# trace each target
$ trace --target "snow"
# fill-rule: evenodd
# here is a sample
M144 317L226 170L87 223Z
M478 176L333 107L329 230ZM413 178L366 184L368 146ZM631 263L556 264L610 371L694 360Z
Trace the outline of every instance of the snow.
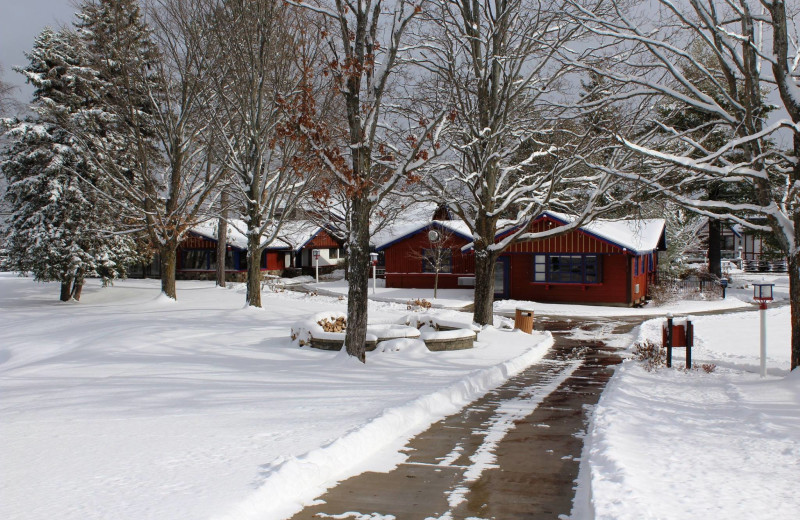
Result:
M382 250L394 242L401 239L412 235L420 231L429 227L442 229L445 233L449 233L471 241L471 232L468 226L465 222L457 220L422 220L410 223L404 222L381 231L373 237L371 241L375 244L377 250Z
M665 219L596 219L584 225L580 229L591 233L632 251L642 253L648 253L657 249L661 237L664 231ZM546 211L541 216L549 216L565 223L573 222L574 217L565 214L552 211Z
M725 299L693 300L681 300L658 306L651 303L639 308L538 302L514 300L500 300L494 303L494 313L513 317L517 308L533 310L536 315L580 317L616 317L627 316L638 317L665 316L668 312L677 315L754 308L752 283L775 283L774 292L775 302L787 302L789 295L788 276L784 274L760 273L746 273L740 271L729 274L730 282ZM473 303L473 289L438 289L437 298L433 298L433 289L408 289L377 287L374 293L370 279L369 299L376 302L404 304L420 299L428 300L434 309L465 310ZM471 328L471 313L437 311L435 319L436 323L450 327ZM344 280L302 284L308 289L326 295L346 297L348 287ZM495 326L501 326L501 321L496 317ZM425 317L423 312L416 315Z
M489 327L480 330L475 349L431 353L418 338L402 338L381 342L363 365L344 354L299 347L288 338L292 323L311 325L318 316L342 316L347 303L334 296L266 291L263 310L244 307L244 286L217 289L209 282L178 282L178 301L163 298L156 280L128 280L107 288L90 279L80 303L57 302L58 287L0 272L0 438L5 446L0 457L1 517L30 519L155 518L277 519L287 517L340 480L367 470L385 471L402 461L405 441L543 357L553 340L548 334L531 335ZM601 399L591 412L572 517L576 519L795 518L800 502L795 487L800 478L800 372L789 373L789 334L788 283L786 275L736 275L726 304L742 307L737 313L691 316L696 331L695 363L717 365L713 372L683 370L684 351L675 350L674 368L649 372L630 358L619 366ZM375 330L434 321L471 326L470 313L438 308L408 312L405 301L420 295L412 292L393 302L370 301L370 320ZM470 465L471 478L492 467L494 446L519 415L534 409L544 391L528 400L508 402L507 419L491 425ZM758 314L746 300L752 281L775 282L778 302L768 310L768 375L759 378ZM575 339L603 337L622 348L640 339L659 340L662 316L646 321L629 336L611 336L614 320L601 328L573 331ZM648 316L648 309L534 305L538 317L548 310L568 316ZM707 311L720 301L673 303L673 311L686 311L688 303ZM447 498L452 506L465 498L466 488L455 488ZM461 301L461 294L443 291L446 300ZM317 285L337 288L340 281Z
M32 519L250 518L275 519L290 515L338 480L368 469L386 469L402 460L399 450L406 440L543 357L553 340L548 334L531 335L488 328L480 333L474 349L433 353L419 348L419 339L399 339L382 343L363 365L342 353L297 347L289 338L291 324L318 313L343 312L346 304L337 298L290 292L263 292L264 310L244 307L244 287L237 283L223 290L208 282L178 282L178 301L163 299L158 280L127 280L103 289L97 280L89 280L80 303L58 303L58 287L0 272L0 435L4 448L0 457L1 517ZM409 313L404 305L370 301L370 322L393 323Z
M455 329L457 330L437 331L429 331L421 333L421 340L438 340L461 339L475 337L476 333L471 330L465 329Z
M391 302L404 305L415 300L426 300L431 303L434 308L463 309L469 306L472 302L474 293L473 289L439 289L437 294L439 298L433 299L433 289L403 289L389 288L378 286L373 293L373 283L370 278L369 285L369 299L378 302ZM307 289L316 291L320 294L335 296L347 296L348 290L347 282L343 280L338 281L303 284ZM378 280L380 286L385 280Z
M578 491L571 518L620 520L648 518L671 519L702 518L795 519L800 508L800 498L795 489L800 476L800 371L789 372L789 308L785 306L767 310L768 335L767 378L759 378L759 312L693 317L696 342L692 357L695 364L716 364L716 370L709 374L702 370L684 371L684 349L674 349L674 369L662 368L648 373L637 361L627 360L619 367L595 409L584 452ZM635 339L660 342L662 319L644 322Z
M299 250L321 230L320 226L310 221L300 220L283 222L280 231L275 239L268 245L267 249L286 249ZM247 225L242 219L228 219L227 243L240 249L247 249L248 240L246 235ZM217 234L217 219L208 219L197 224L191 228L192 232L212 240L216 240Z

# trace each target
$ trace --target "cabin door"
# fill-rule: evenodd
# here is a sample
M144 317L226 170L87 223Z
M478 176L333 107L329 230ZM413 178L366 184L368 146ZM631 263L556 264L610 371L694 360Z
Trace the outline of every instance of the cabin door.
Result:
M509 257L502 257L496 260L494 278L494 299L497 300L508 299L510 295L509 287L510 269Z

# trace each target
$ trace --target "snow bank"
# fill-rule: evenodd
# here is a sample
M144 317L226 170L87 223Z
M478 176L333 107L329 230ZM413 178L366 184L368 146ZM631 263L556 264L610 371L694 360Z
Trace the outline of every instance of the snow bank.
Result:
M368 333L380 339L413 338L420 338L420 331L415 327L392 324L377 324L375 325L368 325L367 330Z
M421 333L421 338L423 341L430 340L440 340L457 339L472 338L476 336L475 331L464 329L455 329L457 330L437 331L430 331Z
M553 343L552 336L547 332L537 345L515 358L491 367L474 371L459 382L398 407L388 409L361 427L329 444L299 457L293 457L271 470L258 491L222 518L226 520L281 519L296 513L337 482L366 471L389 471L406 457L398 451L409 439L425 430L434 422L459 410L464 406L540 359ZM495 342L512 333L489 329L482 339ZM387 343L386 347L402 350L403 344L419 351L419 343ZM353 361L350 368L361 368Z
M178 300L159 304L160 286L158 280L125 280L105 289L95 280L88 280L80 303L65 305L58 303L58 286L0 273L0 434L5 446L0 452L0 518L80 520L163 518L195 519L232 516L239 506L252 509L251 516L265 519L253 491L268 489L279 470L295 477L293 494L286 495L290 505L332 483L331 476L342 457L387 451L388 457L367 460L361 467L381 467L400 459L396 452L407 436L545 354L549 341L547 336L485 330L472 350L429 353L416 339L398 339L367 355L366 367L343 353L298 347L289 340L289 326L299 321L316 330L314 316L342 316L346 304L333 297L292 292L263 292L264 309L244 308L243 284L231 284L229 290L217 289L211 281L178 281ZM370 301L369 317L377 323L397 322L408 314L405 305ZM347 460L342 477L360 471ZM319 475L305 484L309 474L317 474L312 464L319 464Z
M391 355L397 355L401 354L405 357L418 358L428 356L431 352L422 340L410 338L401 338L397 339L393 339L381 342L377 345L376 352L381 353L391 353Z
M768 378L758 377L758 312L695 317L696 347L693 352L694 361L718 366L711 374L702 370L662 369L648 372L637 362L628 359L618 367L595 410L587 439L572 519L635 520L646 518L681 520L689 518L795 519L800 508L800 496L796 490L800 475L800 370L788 373L790 319L787 307L769 310ZM662 320L651 320L642 325L637 339L660 341ZM674 349L674 366L683 368L683 349Z

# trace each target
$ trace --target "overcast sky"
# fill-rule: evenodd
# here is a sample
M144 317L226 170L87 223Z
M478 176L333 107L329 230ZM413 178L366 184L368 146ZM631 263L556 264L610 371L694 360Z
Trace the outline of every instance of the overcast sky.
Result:
M4 81L20 87L15 96L21 101L28 102L33 90L24 84L24 78L19 74L11 70L13 66L25 66L27 62L24 53L30 51L35 38L45 26L58 27L65 24L71 23L75 9L72 4L72 0L0 0L0 64L2 65Z

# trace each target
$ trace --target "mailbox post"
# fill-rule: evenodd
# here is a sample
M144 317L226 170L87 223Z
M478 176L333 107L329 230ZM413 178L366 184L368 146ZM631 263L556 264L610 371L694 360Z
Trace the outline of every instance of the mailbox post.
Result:
M313 249L312 251L312 255L315 263L316 279L316 283L319 283L319 266L320 250L318 249Z
M373 286L373 296L376 292L376 269L378 261L378 253L373 251L370 255L370 261L372 266Z
M774 284L753 284L754 292L753 300L759 302L760 318L760 377L766 378L766 336L767 332L766 325L766 317L767 303L773 300L773 290Z
M720 280L720 284L722 288L722 298L725 299L726 295L726 289L729 283L728 279L726 278L721 278Z

